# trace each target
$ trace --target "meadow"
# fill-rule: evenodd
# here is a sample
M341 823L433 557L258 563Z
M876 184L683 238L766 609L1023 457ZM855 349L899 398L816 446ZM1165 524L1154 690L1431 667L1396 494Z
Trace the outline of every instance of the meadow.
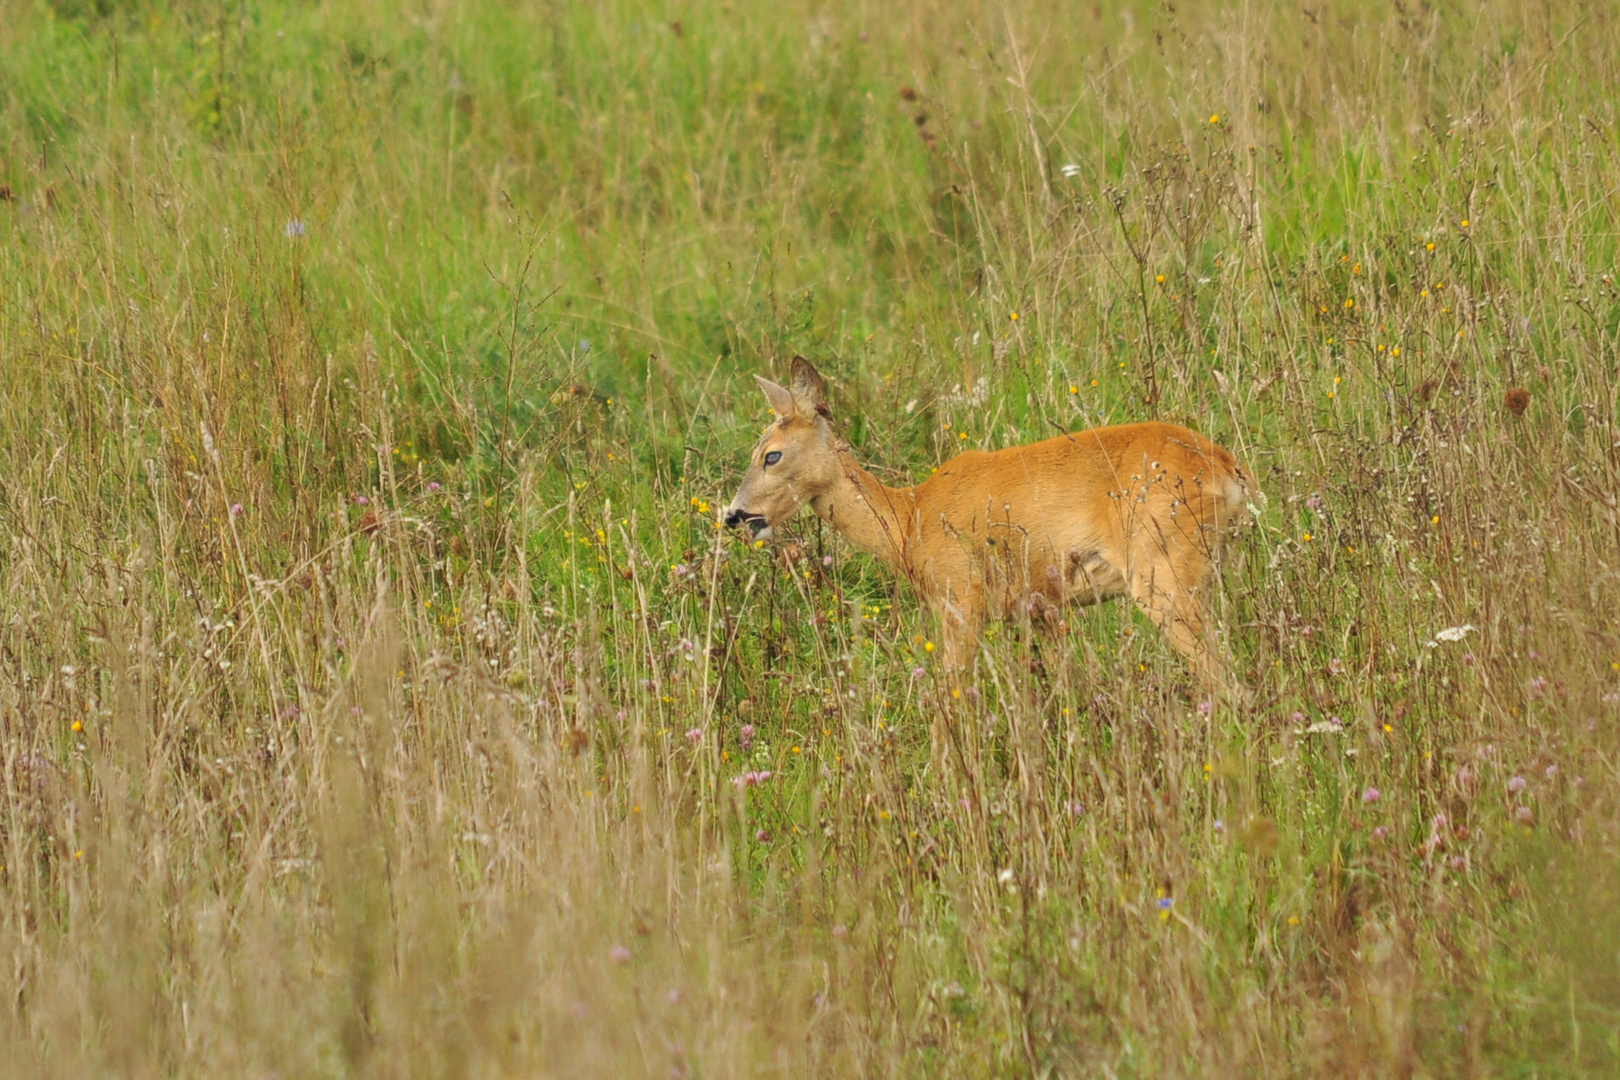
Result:
M1177 3L534 0L0 0L0 1056L9 1077L996 1076L1083 1077L1578 1077L1620 1073L1620 270L1620 11L1580 0ZM1056 634L1014 621L995 627L967 678L946 677L914 595L808 515L761 547L716 527L768 414L751 375L782 377L798 353L828 376L837 426L882 479L920 478L954 453L1148 417L1188 424L1233 450L1264 492L1224 572L1219 628L1253 700L1207 703L1166 641L1124 605L1070 612Z

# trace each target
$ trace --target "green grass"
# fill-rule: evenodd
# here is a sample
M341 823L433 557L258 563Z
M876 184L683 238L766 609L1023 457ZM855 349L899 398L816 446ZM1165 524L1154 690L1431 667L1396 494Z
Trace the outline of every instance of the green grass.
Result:
M231 3L0 0L0 895L0 945L9 973L0 1055L24 1076L1612 1076L1620 1066L1620 776L1619 291L1615 283L1620 21L1604 4L1271 5L862 4ZM714 528L766 413L752 380L799 352L829 375L837 423L882 477L919 476L961 448L1012 445L1085 425L1163 417L1204 430L1247 463L1267 498L1225 574L1221 622L1255 702L1204 714L1184 667L1147 623L1119 606L1072 615L1058 636L1002 625L960 686L942 677L914 596L805 515L792 538L754 550Z

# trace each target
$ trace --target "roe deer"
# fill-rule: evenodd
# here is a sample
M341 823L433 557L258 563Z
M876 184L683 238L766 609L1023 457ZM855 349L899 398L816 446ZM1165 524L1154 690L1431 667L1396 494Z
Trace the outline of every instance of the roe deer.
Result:
M906 577L940 620L945 666L956 671L971 662L984 622L1067 602L1087 604L1128 595L1187 659L1206 690L1226 690L1224 665L1211 645L1210 603L1220 547L1249 501L1250 479L1228 451L1186 428L1156 421L1086 430L1000 451L969 451L949 461L924 483L908 488L888 488L863 469L833 430L820 375L802 356L793 358L791 390L756 376L776 416L753 453L751 465L723 519L728 527L748 526L760 539L807 504L847 539Z

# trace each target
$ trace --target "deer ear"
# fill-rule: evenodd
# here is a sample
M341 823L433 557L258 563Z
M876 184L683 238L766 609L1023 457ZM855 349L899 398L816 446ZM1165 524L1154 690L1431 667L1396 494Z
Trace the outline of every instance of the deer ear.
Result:
M767 398L770 406L779 420L786 420L795 414L795 398L789 390L756 374L756 380Z
M818 414L825 416L829 415L822 378L813 366L801 356L794 356L791 362L791 384L793 401L799 414L809 417Z

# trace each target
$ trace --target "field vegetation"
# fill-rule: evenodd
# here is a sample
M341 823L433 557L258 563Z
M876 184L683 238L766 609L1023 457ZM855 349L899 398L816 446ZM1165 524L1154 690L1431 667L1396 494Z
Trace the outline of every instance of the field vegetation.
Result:
M1620 1069L1620 379L1620 11L1570 0L1068 3L547 0L0 0L0 1058L15 1077L798 1076L1614 1076ZM882 478L920 477L954 453L1151 416L1188 424L1234 450L1265 494L1225 571L1220 628L1253 701L1209 703L1159 634L1122 604L994 628L970 675L947 677L914 596L808 516L762 547L715 526L767 414L751 374L783 375L797 353L828 375L838 427Z

